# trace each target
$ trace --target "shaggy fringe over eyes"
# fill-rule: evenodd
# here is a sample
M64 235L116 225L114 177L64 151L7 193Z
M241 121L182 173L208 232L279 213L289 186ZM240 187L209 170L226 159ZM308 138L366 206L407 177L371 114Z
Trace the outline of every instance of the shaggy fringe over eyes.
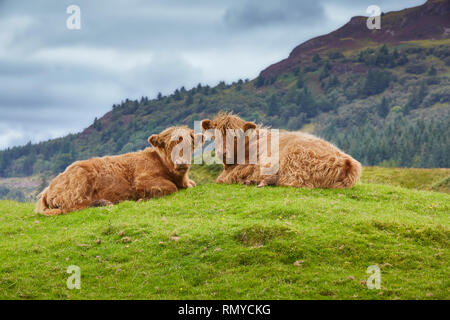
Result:
M172 141L172 137L175 133L176 136L180 136L189 141L188 139L192 139L191 142L192 143L194 139L194 135L193 130L186 126L181 126L179 127L170 127L165 130L158 135L159 139L164 142L166 150L168 148L169 148L170 143L174 141Z
M213 123L213 127L218 129L221 130L225 135L226 129L243 129L245 124L247 123L247 122L231 112L228 113L224 112L219 112L212 122ZM260 128L260 125L256 125L257 128Z

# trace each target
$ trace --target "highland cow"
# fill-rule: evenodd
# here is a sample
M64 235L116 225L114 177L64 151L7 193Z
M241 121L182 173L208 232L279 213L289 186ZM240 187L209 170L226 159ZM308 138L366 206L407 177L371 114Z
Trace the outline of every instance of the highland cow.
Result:
M361 173L361 164L350 156L346 154L330 143L310 134L299 132L279 131L278 149L271 152L277 152L278 172L268 175L262 174L261 153L262 148L271 148L266 146L266 140L262 141L261 137L271 135L271 131L251 122L247 122L235 115L231 114L220 113L212 120L202 120L202 130L216 129L222 134L221 145L216 145L216 154L223 161L224 170L217 179L217 183L233 184L231 183L256 184L260 187L268 185L290 186L312 188L350 188L359 180ZM244 139L245 163L237 163L237 139L226 139L227 129L240 130L246 134ZM258 150L258 162L254 164L250 163L250 150ZM226 163L228 150L233 150L234 161ZM248 134L247 130L253 130L253 134Z
M50 184L41 194L36 206L36 211L48 215L56 215L83 209L88 207L112 204L127 200L138 200L164 196L175 192L180 188L188 188L196 185L188 176L194 135L192 130L186 127L171 127L158 134L151 135L148 140L153 147L141 151L115 156L109 156L74 162L62 173L52 180ZM190 150L184 154L184 150Z

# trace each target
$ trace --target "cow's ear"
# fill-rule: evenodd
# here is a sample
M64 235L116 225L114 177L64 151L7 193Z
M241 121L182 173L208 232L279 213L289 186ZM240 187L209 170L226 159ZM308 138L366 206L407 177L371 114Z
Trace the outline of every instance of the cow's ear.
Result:
M207 119L203 120L202 121L202 128L205 130L211 129L212 127L212 125L211 120Z
M152 146L157 147L164 147L164 141L156 134L154 134L148 138L148 141Z
M195 135L193 130L190 130L190 135L193 142L195 139Z
M244 125L243 129L244 131L245 132L250 129L256 129L256 124L252 122L246 122Z

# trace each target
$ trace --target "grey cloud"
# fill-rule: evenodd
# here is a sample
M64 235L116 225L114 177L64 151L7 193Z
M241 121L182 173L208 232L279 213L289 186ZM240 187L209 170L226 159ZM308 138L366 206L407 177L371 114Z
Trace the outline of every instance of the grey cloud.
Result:
M266 27L275 24L293 24L302 25L322 19L324 15L323 9L319 2L313 1L306 1L284 0L277 1L245 0L229 8L224 15L224 22L228 25L235 27L257 27L262 26Z

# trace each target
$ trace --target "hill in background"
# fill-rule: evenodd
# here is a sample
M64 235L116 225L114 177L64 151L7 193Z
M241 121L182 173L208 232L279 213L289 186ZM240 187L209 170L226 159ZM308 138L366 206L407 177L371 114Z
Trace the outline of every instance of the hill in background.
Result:
M116 105L106 114L80 133L36 144L13 148L0 152L0 177L21 177L42 174L52 176L62 171L74 160L109 154L125 153L146 147L148 136L169 126L184 124L192 126L193 121L211 117L219 111L233 111L246 119L285 129L310 131L333 142L366 165L414 167L450 167L450 80L450 1L433 0L421 6L383 14L381 30L367 30L364 17L355 17L341 28L329 34L308 41L293 50L288 58L267 68L255 80L239 80L231 84L221 83L214 87L200 84L190 90L183 87L168 96L159 95L155 100L144 97L137 101L127 99Z

